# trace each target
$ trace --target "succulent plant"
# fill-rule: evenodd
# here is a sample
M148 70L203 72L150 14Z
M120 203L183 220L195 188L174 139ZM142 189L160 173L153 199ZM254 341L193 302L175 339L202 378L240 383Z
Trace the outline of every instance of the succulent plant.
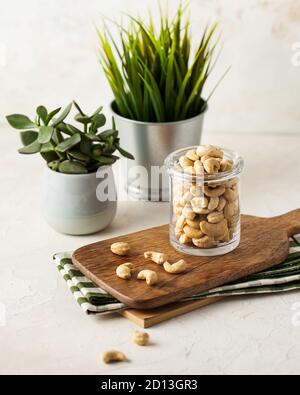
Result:
M18 152L22 154L33 154L40 153L43 158L47 163L48 167L54 171L67 174L85 174L95 172L100 166L111 165L121 158L115 155L116 150L123 156L129 159L135 159L132 155L120 147L120 141L114 119L112 117L112 128L103 131L99 130L104 127L106 123L106 116L102 113L103 107L98 108L92 115L85 114L76 102L71 103L62 111L58 108L50 112L43 106L39 106L36 110L36 114L35 121L30 120L27 116L19 114L15 114L7 116L8 123L15 129L20 130L21 139L23 146ZM78 112L74 119L80 126L74 126L66 121L71 111L73 103Z

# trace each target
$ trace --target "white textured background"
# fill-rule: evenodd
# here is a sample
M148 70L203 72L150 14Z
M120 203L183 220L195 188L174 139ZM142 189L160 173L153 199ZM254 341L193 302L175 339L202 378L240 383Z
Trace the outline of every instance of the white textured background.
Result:
M0 0L0 123L4 122L4 115L14 112L22 112L31 113L37 105L43 103L50 106L65 104L75 98L85 105L88 109L92 109L101 103L108 104L111 95L97 61L97 41L93 23L100 23L100 14L115 18L119 16L121 11L144 14L148 5L155 9L158 17L156 1L150 0ZM277 132L300 132L300 68L292 65L292 44L300 41L300 0L191 0L194 36L195 40L208 20L220 19L223 32L224 49L217 69L211 81L212 86L227 66L232 65L231 71L212 99L205 126L206 131ZM172 0L169 5L174 9L176 2Z

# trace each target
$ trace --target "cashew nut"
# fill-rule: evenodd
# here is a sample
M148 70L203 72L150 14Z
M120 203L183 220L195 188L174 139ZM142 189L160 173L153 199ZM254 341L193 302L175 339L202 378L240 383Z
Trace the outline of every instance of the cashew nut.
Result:
M202 187L201 185L197 185L195 184L190 187L190 193L195 197L197 197L203 195Z
M206 196L211 197L219 197L225 193L225 186L221 186L216 188L212 188L208 186L204 186L204 192Z
M149 259L155 263L159 265L161 265L168 260L168 256L166 254L158 252L150 251L146 252L144 254L145 259Z
M216 224L213 224L206 221L201 221L200 224L200 228L201 230L204 234L213 238L216 238L221 236L225 234L226 230L228 229L227 224L227 222L224 218L222 221ZM198 237L196 237L194 238L198 239Z
M130 246L128 243L122 242L118 242L111 245L111 251L115 254L121 256L125 256L129 254L130 250Z
M195 161L199 160L199 156L197 154L196 150L191 150L187 152L185 156L190 160L195 162Z
M216 244L215 239L208 236L205 236L199 239L193 239L192 241L195 246L199 248L204 248L206 249L214 247Z
M183 207L179 205L175 206L174 207L174 214L179 217L182 215Z
M177 231L182 231L186 223L186 219L184 215L181 215L177 220L175 227Z
M195 214L206 214L211 211L207 208L208 206L208 200L207 198L203 196L204 197L198 197L194 198L191 202L192 208Z
M122 279L127 280L131 279L132 274L133 270L133 266L132 263L126 263L117 267L116 272L117 276Z
M238 191L237 187L233 187L231 188L227 188L224 194L224 196L228 202L234 202L238 197Z
M151 270L142 270L138 275L138 280L146 280L147 285L151 286L156 284L158 281L158 277L157 273Z
M181 234L179 238L179 243L182 244L182 245L191 243L192 240L185 234Z
M194 162L186 157L187 156L182 156L179 160L179 162L180 166L184 169L191 167L192 167L194 166Z
M195 175L196 173L194 166L190 166L185 168L184 169L184 173L188 174Z
M211 157L204 155L206 156L202 156L200 160L201 160L202 165L204 165L205 161L211 158Z
M203 163L204 168L208 174L211 174L218 173L218 172L220 169L220 162L218 159L214 158L210 158L206 160L205 159L204 165Z
M219 237L219 241L225 242L229 242L232 238L231 234L229 230L228 228L227 231L224 233L225 234Z
M231 202L226 205L224 209L224 214L225 218L229 220L231 218L235 216L238 211L238 204L237 206L236 202Z
M225 186L224 182L210 182L209 185L210 188L217 188L221 186Z
M149 342L150 338L148 333L144 332L136 331L133 334L133 335L132 339L134 343L140 346L147 346Z
M231 188L236 186L237 184L237 180L238 179L234 178L230 180L225 183L225 187L227 188Z
M116 362L127 362L128 360L127 358L122 352L113 350L114 351L108 351L103 354L102 359L103 363L108 364Z
M214 198L213 196L212 199L211 197L208 205L208 209L211 211L215 210L218 207L219 203L219 198L217 197Z
M173 199L173 206L182 206L180 202L182 198L182 194L180 193L178 193Z
M182 234L182 232L177 230L175 227L174 233L177 240L179 240Z
M194 220L193 219L195 218L196 214L190 206L185 206L183 209L182 213L186 219Z
M221 164L220 168L221 172L225 172L230 171L232 170L234 166L234 162L231 160L227 160L223 159L221 162Z
M192 195L190 191L187 191L180 200L179 202L181 206L184 206L192 200L194 196Z
M199 219L195 218L194 220L189 220L187 219L186 221L187 225L191 227L191 228L198 229L200 228L200 223Z
M204 196L200 196L202 197L194 197L191 201L191 203L192 207L199 208L207 208L209 203L208 199Z
M206 147L199 147L198 151L197 149L197 154L202 157L202 156L206 156L210 157L219 158L223 159L224 154L221 148L215 147L211 145L210 145Z
M224 154L221 148L216 147L212 146L209 146L207 150L206 155L217 158L223 159L224 155Z
M203 236L203 232L200 230L200 226L198 230L187 225L183 228L184 232L190 239L197 239L202 237Z
M230 229L234 231L236 230L237 225L239 221L239 215L237 212L234 216L228 219L228 225L229 229Z
M220 212L216 211L211 213L207 216L207 220L209 223L216 224L224 220L224 214Z
M187 266L186 262L183 259L173 264L168 263L170 262L165 262L164 264L164 268L167 273L174 274L178 274L182 273L187 270Z
M217 211L222 212L223 212L224 209L227 203L227 202L225 198L221 196L219 199L219 203L217 207Z
M206 146L199 146L196 151L198 156L201 157L205 155L207 148Z
M196 160L194 164L194 167L196 174L203 174L205 173L204 169L205 170L201 161L200 160Z
M197 214L204 215L206 215L210 213L211 212L208 208L206 209L197 209Z

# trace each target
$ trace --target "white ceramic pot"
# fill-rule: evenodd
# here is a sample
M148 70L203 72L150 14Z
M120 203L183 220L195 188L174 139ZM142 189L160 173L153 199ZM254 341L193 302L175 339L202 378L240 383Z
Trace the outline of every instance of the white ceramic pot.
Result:
M116 198L116 189L113 172L111 166L100 167L97 173L82 175L73 175L58 173L47 168L44 175L43 198L43 210L45 218L48 223L52 228L61 233L73 235L85 235L95 233L104 229L112 222L116 214L117 205ZM104 186L108 187L110 191L110 199L103 201L99 200L99 188L103 190ZM115 198L111 199L112 195Z

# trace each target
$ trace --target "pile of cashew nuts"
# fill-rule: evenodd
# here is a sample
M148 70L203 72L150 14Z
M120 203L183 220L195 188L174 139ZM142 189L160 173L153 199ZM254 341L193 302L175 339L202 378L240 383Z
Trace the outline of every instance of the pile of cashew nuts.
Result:
M176 238L181 245L188 245L202 249L208 249L216 247L223 243L229 243L234 237L239 225L240 213L238 179L235 177L220 181L214 182L214 175L221 173L233 171L234 166L234 162L228 159L224 159L224 152L219 148L212 146L199 146L197 149L189 151L179 159L179 165L182 172L196 176L187 180L179 179L174 179L173 192L174 232Z
M168 261L168 256L164 253L153 251L148 251L144 253L144 257L146 260L150 260L158 265L163 267L166 272L173 275L180 274L187 270L187 264L183 259L171 264ZM156 272L152 270L145 269L141 271L137 274L137 280L144 280L148 286L152 286L158 283L158 276ZM116 271L116 275L121 279L126 280L130 280L134 272L134 268L132 263L128 262L122 264L117 267ZM122 256L126 256L130 254L130 245L125 242L118 242L111 245L111 251L116 255Z

